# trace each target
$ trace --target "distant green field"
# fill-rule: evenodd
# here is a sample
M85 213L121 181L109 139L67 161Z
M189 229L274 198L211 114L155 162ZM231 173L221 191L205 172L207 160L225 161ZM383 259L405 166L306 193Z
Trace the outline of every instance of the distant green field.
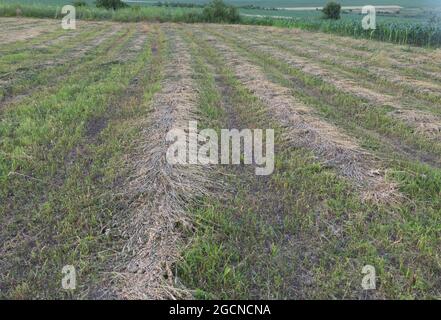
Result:
M399 14L377 15L377 21L380 22L386 21L399 23L402 22L423 22L428 20L432 16L435 14L441 15L441 11L436 11L425 9L420 8L418 9L403 9L401 13ZM253 15L272 16L292 18L311 18L318 19L322 17L321 11L299 11L277 10L246 9L240 9L241 14ZM342 20L352 19L361 19L361 15L357 14L342 13Z
M243 24L252 24L293 28L299 28L307 30L374 39L402 44L421 46L441 46L441 9L422 7L409 8L410 2L406 0L386 3L379 0L370 3L403 5L403 10L398 14L377 15L377 27L375 32L367 32L362 27L361 22L362 16L356 13L342 12L342 19L335 21L321 19L322 14L319 10L298 11L259 9L240 9L243 15L239 22ZM150 1L150 6L147 6L148 1L141 2L146 6L138 7L134 6L121 10L113 11L97 8L93 5L94 0L86 0L91 4L87 7L77 8L77 19L94 20L109 20L127 22L145 21L166 22L182 22L186 23L205 22L212 22L202 12L201 8L183 8L151 6L154 2ZM59 16L61 6L66 4L73 3L73 0L45 0L41 1L27 0L0 0L0 16L16 16L16 5L22 6L22 15L28 17L50 18ZM237 0L232 2L237 5L251 4L260 5L267 5L266 1L253 1ZM362 0L340 1L345 5L355 5L360 4ZM420 6L433 5L437 2L433 0L428 0L419 3ZM289 1L273 1L273 6L282 6L287 5ZM305 5L304 2L292 0L288 4L295 5ZM312 1L307 5L323 5L322 1ZM187 3L202 3L202 0L186 0ZM280 16L293 19L281 19L275 18ZM182 3L186 1L184 0L173 0Z
M398 5L404 8L399 15L379 15L377 21L381 22L384 21L400 23L401 21L406 22L422 22L426 21L435 14L441 15L441 0L425 0L417 2L410 0L371 0L368 4L377 5ZM239 6L248 5L252 5L270 8L297 7L307 7L322 6L329 0L314 0L310 1L302 0L275 0L271 1L267 0L228 0L225 2ZM253 15L276 16L294 18L320 18L322 14L318 11L297 11L275 10L247 9L241 9L241 14ZM73 3L73 0L43 0L39 1L33 0L0 0L0 4L5 3L62 5ZM348 6L357 6L367 4L366 0L340 0L339 3ZM180 3L192 3L201 4L209 2L209 0L160 0L161 2ZM149 6L159 1L152 1L134 0L128 4L134 5ZM342 19L358 19L361 17L357 14L344 14ZM93 5L96 0L86 0L89 4Z
M365 5L369 2L370 5L397 5L408 8L413 8L417 7L424 8L428 7L432 8L436 7L441 8L441 0L424 0L420 1L408 0L369 0L371 1L361 0L339 0L338 2L346 6L358 6ZM264 7L307 7L322 6L328 2L327 0L313 0L309 1L305 0L228 0L227 3L238 5L254 5ZM0 0L0 3L4 3L19 2L25 4L45 4L58 5L71 3L73 0L42 0L38 1L34 0ZM174 0L170 1L164 0L160 0L163 2L188 3L195 3L200 4L209 2L209 0ZM158 2L156 1L139 1L148 4ZM85 0L90 3L94 3L94 0Z
M347 6L360 6L368 4L373 5L397 5L405 7L434 7L436 6L441 7L441 1L437 0L423 0L419 1L411 0L372 0L368 1L364 0L338 0L337 2ZM322 6L328 2L328 0L258 0L230 0L229 2L235 4L245 5L252 4L264 7L305 7ZM190 1L193 2L205 2L207 1L201 0ZM178 0L175 2L187 2L184 0Z

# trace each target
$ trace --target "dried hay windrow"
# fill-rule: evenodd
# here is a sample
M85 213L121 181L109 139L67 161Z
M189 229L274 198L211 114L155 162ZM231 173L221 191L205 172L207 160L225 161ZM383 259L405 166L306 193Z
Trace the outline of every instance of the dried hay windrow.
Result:
M418 73L426 75L428 80L432 79L437 81L441 81L441 74L420 68L419 62L419 58L410 58L403 61L399 61L390 55L390 52L385 49L379 48L372 51L364 51L352 49L342 44L338 45L335 41L327 41L316 37L305 31L299 34L293 34L289 36L281 34L277 37L270 33L263 33L257 30L240 28L235 26L234 30L241 30L240 34L245 37L255 39L263 42L268 45L273 45L291 49L303 56L309 56L311 60L315 59L320 60L326 60L335 64L361 68L365 69L379 77L382 77L389 81L400 83L403 81L410 82L413 88L413 82L419 79L413 75L403 71L407 69L413 69L418 70ZM435 88L431 82L425 81L420 83L423 90L427 87ZM431 66L432 71L437 69Z
M76 30L70 30L62 35L56 38L47 40L39 44L34 46L34 48L42 49L56 45L60 44L63 42L76 42L75 39L82 31L94 28L105 31L105 33L103 36L101 31L99 35L93 40L96 45L98 45L113 35L118 31L122 29L122 26L117 24L113 23L94 21L95 22L87 21L80 20L76 22L77 26Z
M136 155L130 161L130 165L134 167L134 174L127 183L125 193L131 203L129 212L121 220L123 232L127 240L122 253L129 261L125 272L120 274L122 281L119 291L120 297L130 299L161 299L190 298L191 296L187 291L179 289L173 278L172 266L179 257L184 228L191 227L191 222L187 216L186 209L194 198L208 193L206 186L210 184L205 168L195 165L171 165L166 160L166 152L169 145L166 141L166 135L170 130L179 128L184 129L188 127L188 121L196 119L195 110L197 103L197 94L192 76L191 57L187 47L178 36L170 30L169 39L173 46L170 56L165 68L161 91L154 96L151 114L145 125Z
M437 139L441 138L441 132L440 128L441 118L428 112L411 110L402 105L401 101L403 97L384 94L378 92L361 86L357 81L348 79L338 75L304 58L295 56L291 54L282 53L279 49L269 46L265 44L255 43L251 41L245 36L238 34L233 35L242 43L246 43L251 48L255 48L264 53L280 61L284 61L294 68L298 69L306 74L317 77L341 91L356 96L365 100L369 103L380 106L385 105L390 106L397 110L391 112L390 115L395 118L398 113L397 118L404 122L411 127L416 129L417 132L431 139Z
M363 199L383 203L397 201L401 196L398 192L395 184L386 180L380 163L374 156L360 147L355 140L346 135L330 124L325 122L313 115L313 111L292 96L289 89L278 85L268 80L259 67L253 65L225 44L219 42L217 38L209 36L204 37L202 33L197 34L207 41L222 54L227 65L243 85L266 105L270 115L286 129L285 134L287 139L291 145L308 149L313 151L315 155L327 165L337 169L341 175L351 180L360 190Z
M414 128L416 132L427 136L438 141L441 136L441 119L431 114L426 113L418 110L407 110L397 110L391 113L400 120L409 124Z
M123 48L123 52L118 55L117 60L121 63L135 59L145 46L146 42L150 35L148 28L144 25L137 25L135 34L130 40L128 44Z
M273 27L240 26L246 30L250 29L261 32L265 28L265 33L272 34L274 38L278 38L279 35L292 37L293 40L301 38L309 40L310 42L326 44L326 48L334 48L343 49L343 52L361 56L362 57L369 57L373 53L381 51L386 53L387 57L392 61L396 62L397 67L404 67L408 66L410 62L415 66L420 67L426 67L438 69L440 68L439 64L434 63L441 57L441 49L430 49L419 47L412 47L385 42L365 39L358 39L350 37L343 37L338 35L319 32L313 32L297 29L293 29Z
M87 42L76 45L70 50L64 54L59 55L51 59L47 59L35 63L31 68L41 71L67 64L73 65L69 73L57 73L51 76L50 81L51 84L59 84L62 80L67 78L84 64L73 64L77 59L81 59L107 41L114 37L117 33L123 29L122 25L114 24L110 28L103 33L101 31L98 36L92 39L87 40ZM129 41L133 42L127 46L131 49L123 51L119 50L112 53L105 59L115 61L115 55L117 55L117 61L124 62L129 60L133 60L142 49L147 39L147 35L139 32ZM10 107L19 103L39 90L41 86L31 85L23 94L17 95L4 95L0 101L0 108L6 106ZM7 77L0 79L0 85L5 88L13 86L17 82L27 76L31 66L22 71L12 73ZM60 38L65 37L63 41L67 41L74 33L70 36L66 35L37 46L34 48L43 48L52 44ZM112 46L125 40L123 36L117 37ZM49 88L50 84L46 84L44 88Z
M359 97L383 104L397 104L399 100L392 96L381 94L367 88L360 87L358 83L333 73L308 59L283 52L277 48L269 45L265 42L263 43L252 41L248 37L235 33L234 36L242 43L247 44L248 47L263 53L274 58L275 59L286 63L295 68L300 70L306 74L317 77L326 82L334 86L341 91L353 94Z
M18 25L15 19L14 24L7 26L2 26L2 32L0 35L0 43L5 44L13 43L19 41L29 40L42 34L56 30L56 28L59 28L59 24L55 21L51 20L41 20L41 21L33 19L20 19Z

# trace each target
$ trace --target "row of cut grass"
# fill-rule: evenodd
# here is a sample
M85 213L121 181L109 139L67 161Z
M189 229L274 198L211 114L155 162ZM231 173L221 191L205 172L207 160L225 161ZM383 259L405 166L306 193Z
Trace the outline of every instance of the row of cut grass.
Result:
M64 85L64 81L67 76L72 79L81 77L83 71L92 68L96 69L102 65L113 62L117 51L122 49L122 43L128 43L133 36L134 30L129 28L124 28L107 39L103 41L93 49L88 51L82 56L62 64L55 64L49 68L31 75L22 79L18 79L12 82L10 87L2 88L7 94L4 96L12 100L5 99L4 105L2 105L2 109L7 109L12 108L16 109L23 105L27 106L36 102L35 101L44 99L49 95L57 90ZM109 50L109 60L101 61L97 59L97 55L106 53ZM25 95L18 97L15 95L24 93ZM0 118L6 111L0 113Z
M283 209L270 208L267 213L264 207L254 196L256 181L250 180L248 184L241 180L244 176L234 170L226 176L229 184L235 187L234 194L225 200L221 197L206 198L195 210L196 232L189 247L185 249L178 274L191 289L195 289L197 298L348 298L391 297L396 298L439 297L441 292L439 285L439 228L434 228L439 222L440 202L436 195L440 190L439 181L440 171L415 163L409 164L406 171L394 167L392 176L404 175L400 180L402 190L413 199L394 206L361 203L355 190L331 170L316 161L308 150L301 149L281 148L276 153L276 170L267 183L269 190L277 190L279 204ZM205 100L200 102L202 106L206 103L218 105L219 101L219 89L215 89L215 80L220 76L211 74L211 68L203 67L209 62L221 76L229 89L231 102L238 117L248 126L268 127L274 125L267 120L255 116L262 114L260 101L240 84L226 65L221 55L197 33L189 31L189 35L199 48L192 53L196 56L195 62L199 67L200 89L210 93L215 101ZM376 266L378 279L376 292L367 293L361 289L361 269L366 263ZM429 181L418 181L418 187L410 174L417 174L431 173Z
M302 49L299 44L293 45L277 43L272 45L271 39L268 43L268 39L262 39L267 44L274 47L276 51L278 48L287 58L292 57L300 57L308 59L312 61L322 63L324 69L353 81L363 87L369 88L384 94L403 97L407 104L412 104L413 107L425 109L435 113L440 113L441 98L438 93L422 92L421 86L412 86L409 82L403 83L394 81L390 81L387 77L376 72L371 71L369 67L352 66L348 63L344 63L345 59L334 59L321 55L320 51L316 54L311 54ZM251 40L237 39L234 34L228 33L229 36L236 39L244 44L246 43L252 46L254 42ZM427 80L427 76L423 78L412 76L413 80ZM258 50L256 47L254 51Z
M79 41L81 44L70 45L60 44L61 50L49 52L45 50L42 50L44 53L34 60L30 58L33 54L31 52L29 57L21 56L19 60L13 60L5 66L5 70L10 70L12 64L15 70L6 73L4 79L11 78L0 90L0 99L7 97L11 97L27 93L32 89L40 85L44 85L57 80L58 76L69 71L71 72L83 61L91 58L90 52L76 54L74 51L91 42L96 41L96 36L103 36L106 28L97 28L81 34L75 37L74 41Z
M417 133L405 123L390 116L391 107L387 106L372 105L363 99L341 91L317 77L309 75L295 68L291 67L288 63L274 59L271 55L251 48L241 43L236 39L227 37L219 32L212 30L208 31L213 34L239 52L242 56L247 57L254 63L260 66L270 78L291 89L295 95L301 99L304 103L316 109L324 117L352 132L363 130L375 132L388 139L383 141L398 142L412 147L416 154L421 153L433 160L433 164L438 164L437 160L441 154L441 146L438 142Z
M2 238L15 240L13 252L8 252L8 263L3 267L2 282L8 290L1 295L18 298L29 297L37 298L74 297L81 298L87 295L95 296L94 282L101 277L100 270L105 262L114 252L117 239L103 232L103 227L111 225L111 218L120 207L112 193L112 188L121 172L123 155L140 126L137 120L147 112L146 106L152 94L158 87L158 78L162 61L162 35L158 40L152 35L136 59L117 64L97 64L112 59L113 55L125 49L126 42L122 41L108 51L96 56L94 66L87 65L66 81L55 93L31 106L8 110L2 123L7 139L1 143L1 150L16 155L16 158L2 159L2 198L7 199L7 204L1 211L2 225L6 226L2 231ZM77 268L78 289L70 295L61 288L61 267L70 263ZM135 76L141 83L140 104L124 103L127 98L126 90ZM154 41L158 43L157 54L153 55L149 47ZM20 237L23 233L35 240L31 243ZM17 122L21 125L7 129L6 123ZM9 175L7 170L15 172L21 175ZM39 126L28 127L33 123Z
M53 40L69 32L61 28L56 27L52 28L49 28L44 32L36 36L29 39L12 42L0 48L0 57L7 54L14 53L24 50L31 50L33 46L37 46L43 44L44 42L48 42Z
M37 67L42 63L46 61L50 62L50 59L54 59L58 57L63 57L80 45L77 41L81 42L96 38L101 33L105 33L107 26L95 26L87 29L82 29L78 32L73 30L73 36L65 34L67 36L59 35L58 38L62 40L58 43L40 47L38 46L28 46L19 50L15 50L12 52L6 53L0 56L0 74L5 73L13 73L24 70L32 69Z
M308 33L304 32L299 34L291 33L290 35L281 32L277 33L277 38L271 37L257 29L251 29L246 30L242 30L242 36L248 38L261 41L265 41L266 44L293 53L313 58L317 61L321 61L325 57L333 55L332 63L345 66L344 61L356 62L363 61L367 64L367 68L374 67L382 68L394 74L404 75L409 79L425 80L429 79L435 83L439 83L441 79L435 76L434 72L441 70L440 66L435 63L427 61L418 61L418 64L412 65L408 63L409 59L417 59L421 60L421 58L435 52L434 50L424 49L427 51L421 53L415 57L402 52L402 56L407 58L406 62L399 62L395 60L387 49L380 43L375 52L361 51L348 49L342 42L337 44L333 41L336 37L325 39L318 37L313 33Z

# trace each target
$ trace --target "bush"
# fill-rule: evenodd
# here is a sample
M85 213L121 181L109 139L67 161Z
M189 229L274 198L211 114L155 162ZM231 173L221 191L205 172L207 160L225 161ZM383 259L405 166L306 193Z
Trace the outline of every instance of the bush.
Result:
M222 0L212 0L203 10L202 14L204 22L208 22L223 23L225 22L230 23L236 23L240 21L240 16L238 11L236 7L226 5Z
M103 8L116 10L122 8L127 7L127 4L126 4L120 0L97 0L96 2L96 6L99 7L103 7Z
M340 19L341 7L342 6L338 3L334 2L330 2L326 4L327 5L323 8L323 12L326 19L332 19L336 20Z
M84 1L80 0L76 0L74 1L73 2L73 6L76 7L83 7L87 6L87 3Z

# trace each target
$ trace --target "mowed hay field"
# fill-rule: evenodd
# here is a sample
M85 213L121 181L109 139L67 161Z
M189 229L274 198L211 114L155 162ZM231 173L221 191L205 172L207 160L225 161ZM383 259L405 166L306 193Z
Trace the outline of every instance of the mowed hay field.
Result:
M145 298L292 299L385 299L441 298L441 51L294 30L252 26L77 22L77 30L63 30L57 20L0 18L0 298L141 299ZM275 129L275 170L271 176L256 176L250 165L199 166L171 165L165 161L167 131L187 127L189 120L198 120L200 128ZM364 290L361 285L364 265L374 265L377 277L376 290ZM75 266L77 289L65 290L61 287L64 265Z

